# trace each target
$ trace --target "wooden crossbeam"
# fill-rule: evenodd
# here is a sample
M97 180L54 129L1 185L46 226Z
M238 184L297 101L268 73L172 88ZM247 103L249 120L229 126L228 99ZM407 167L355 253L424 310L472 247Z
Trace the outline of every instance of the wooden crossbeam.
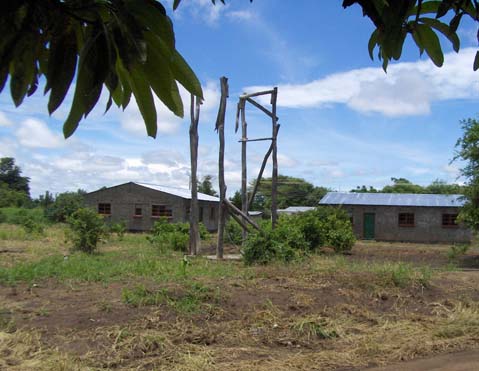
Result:
M265 138L259 138L251 139L245 138L247 139L241 139L237 141L239 142L249 142L262 141L271 140L275 139L271 137L267 137Z
M273 113L263 106L254 100L250 98L246 98L246 101L253 105L254 106L259 109L267 115L272 118L273 118ZM277 118L276 116L276 120L279 120L278 116Z

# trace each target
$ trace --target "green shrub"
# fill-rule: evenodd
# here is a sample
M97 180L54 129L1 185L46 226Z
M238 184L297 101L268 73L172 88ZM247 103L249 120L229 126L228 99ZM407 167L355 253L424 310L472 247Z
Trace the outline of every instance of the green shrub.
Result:
M73 249L88 253L92 253L96 251L97 245L101 238L105 235L106 231L105 225L102 217L98 215L96 211L88 208L80 208L69 217L67 221L69 225L69 232L67 236L69 240L73 243Z
M470 247L470 245L466 244L457 244L459 245L453 244L450 248L447 255L449 260L451 261L455 261L460 257L466 254Z
M126 231L126 221L122 220L121 222L115 223L110 224L109 229L110 233L115 233L117 236L119 240L123 240L124 235Z
M83 207L84 204L83 193L80 191L76 192L65 192L57 195L54 202L50 206L45 209L45 216L50 220L54 222L66 222L68 219L74 212Z
M299 257L306 244L300 231L291 226L286 227L286 223L281 225L279 222L277 228L273 230L270 223L262 223L261 231L256 231L249 233L242 250L243 260L247 265L258 264L267 264L273 260L285 262L289 262Z
M149 242L163 251L169 249L177 251L186 252L189 244L189 223L170 223L167 218L162 217L158 221L154 223L150 236L146 236Z
M44 225L36 221L31 215L27 215L24 219L22 223L22 225L24 229L27 234L34 234L43 235L44 233Z
M225 226L225 240L235 245L240 245L242 242L242 228L236 221L229 219Z
M10 208L1 208L0 212L5 216L4 223L22 225L27 218L32 218L36 222L41 224L45 224L46 222L45 218L43 214L43 209L39 208L28 209L26 208L8 207Z
M7 217L3 211L1 209L0 212L0 223L5 223L7 219Z
M203 240L208 239L210 236L210 234L206 228L205 224L201 222L199 224L199 230L200 238ZM189 223L185 223L188 225L188 231L189 229Z
M327 217L325 221L322 222L322 227L324 231L325 243L333 247L334 251L338 253L342 253L347 252L351 250L356 240L353 232L351 224L349 220L343 220L336 215L332 214Z

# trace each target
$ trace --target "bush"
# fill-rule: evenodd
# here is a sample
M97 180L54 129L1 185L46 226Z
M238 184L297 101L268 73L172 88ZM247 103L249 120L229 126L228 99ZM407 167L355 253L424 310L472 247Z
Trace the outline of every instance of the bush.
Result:
M24 219L22 223L22 225L24 229L27 234L36 234L43 235L44 233L44 225L36 221L31 215L27 215Z
M450 247L450 249L447 255L448 255L448 259L451 261L455 261L460 257L466 254L470 247L470 245L465 244L461 244L457 245L455 244Z
M125 222L124 220L117 223L114 223L110 224L109 229L110 233L115 233L117 236L119 240L123 240L124 235L126 231L126 220Z
M225 239L231 243L235 245L240 245L242 242L242 228L236 221L229 219L225 226Z
M167 249L171 249L177 251L185 252L188 250L189 240L189 223L170 223L167 218L162 217L158 221L154 223L150 236L147 236L148 241L162 250Z
M106 228L103 219L94 210L87 208L80 208L71 215L67 220L70 229L67 237L73 244L73 249L88 253L94 253L100 240L106 233Z
M7 221L7 217L3 211L1 209L0 212L0 223L5 223Z
M199 231L200 237L202 240L206 239L210 237L210 234L206 228L205 224L201 222L199 224ZM189 229L189 223L185 223L188 225L188 231Z
M289 262L299 257L306 246L306 243L300 231L291 226L285 224L278 223L277 228L273 230L270 223L262 223L262 230L249 233L244 245L242 252L244 262L248 265L255 264L266 264L274 260L284 262Z
M54 222L66 222L71 215L79 209L83 207L84 203L83 194L82 192L65 192L57 195L55 201L49 207L45 209L45 216L50 220Z
M344 220L334 214L330 214L322 224L322 228L324 232L325 243L333 248L335 252L339 253L343 253L347 252L351 250L356 240L353 232L351 224L349 220Z

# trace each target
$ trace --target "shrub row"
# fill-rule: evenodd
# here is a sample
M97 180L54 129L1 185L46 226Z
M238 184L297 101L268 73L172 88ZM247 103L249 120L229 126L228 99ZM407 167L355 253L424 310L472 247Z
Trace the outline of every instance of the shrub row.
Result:
M277 260L287 262L305 254L326 246L333 248L336 253L344 253L351 250L355 240L348 214L344 210L330 207L319 207L314 210L299 214L287 216L281 216L275 229L271 228L271 223L262 223L261 230L249 233L243 249L243 258L246 264L265 264L273 260Z

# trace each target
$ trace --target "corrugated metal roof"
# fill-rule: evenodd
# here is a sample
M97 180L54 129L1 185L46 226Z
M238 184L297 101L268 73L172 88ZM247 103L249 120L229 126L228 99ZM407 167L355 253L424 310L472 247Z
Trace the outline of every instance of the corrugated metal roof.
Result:
M251 216L258 216L263 215L263 212L261 211L248 211L248 215Z
M168 186L151 184L147 183L133 182L135 184L148 188L162 192L177 196L186 199L191 199L191 191L188 189ZM198 192L198 200L205 201L210 201L219 202L219 198L213 196Z
M450 195L428 194L410 194L388 193L357 193L335 192L329 192L318 202L322 205L361 205L384 206L409 206L432 207L459 207L463 206L465 202L462 195Z
M291 206L285 209L277 209L278 213L284 213L288 214L299 213L308 211L316 209L314 208L316 207L300 206Z

